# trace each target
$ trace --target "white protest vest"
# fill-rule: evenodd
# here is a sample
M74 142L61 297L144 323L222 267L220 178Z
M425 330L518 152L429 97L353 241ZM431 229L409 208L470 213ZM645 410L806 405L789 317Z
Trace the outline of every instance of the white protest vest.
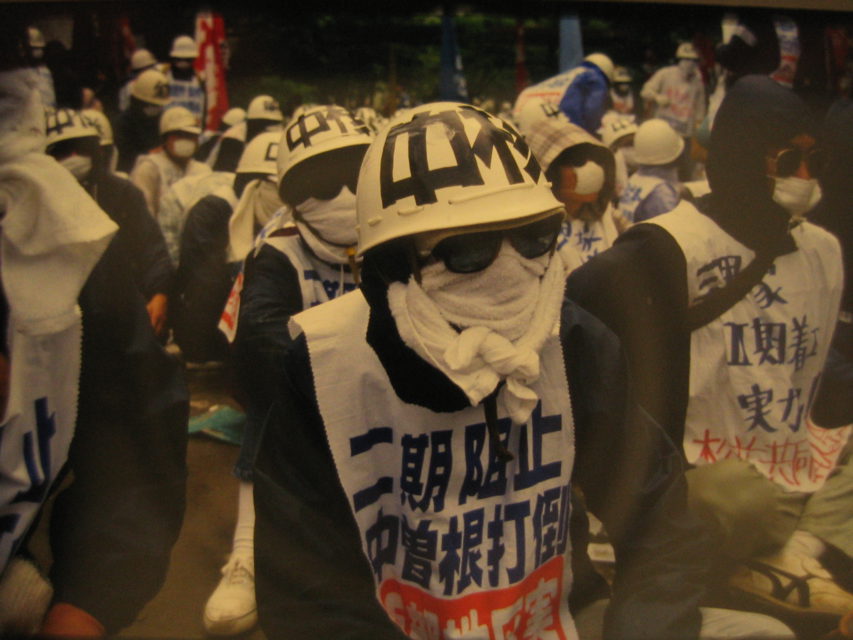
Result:
M550 337L542 351L542 375L533 387L542 399L526 426L511 425L509 417L499 414L498 430L515 460L501 463L491 445L481 406L450 413L439 413L400 401L374 351L365 340L370 310L360 290L297 315L291 320L291 333L300 329L306 334L318 404L338 474L360 532L362 548L374 573L378 599L390 617L412 638L460 638L486 640L517 638L565 639L578 638L566 604L571 585L568 532L570 480L574 457L574 436L568 388L559 337Z
M634 222L637 209L640 205L652 192L655 188L666 181L660 177L648 175L637 175L635 172L629 179L620 197L619 206L623 217L630 222Z
M173 184L186 177L197 175L210 174L210 168L206 165L197 161L190 159L185 168L172 161L164 151L161 149L139 157L136 161L136 166L145 162L151 162L157 168L159 176L159 189L156 194L151 194L154 202L159 210L162 200Z
M204 123L206 116L204 111L205 97L204 86L198 77L194 75L190 80L182 80L175 78L170 72L169 77L169 94L170 100L169 107L178 106L182 106L186 108L198 118L200 123Z
M579 267L591 258L611 247L619 235L613 217L611 206L609 204L603 216L594 222L587 222L579 220L568 220L564 223L557 241L557 252L563 260L568 273Z
M31 328L11 314L9 318L8 341L11 367L8 405L0 430L0 573L33 521L66 459L75 428L81 351L82 326L78 307L75 318L63 329L47 334L33 333Z
M839 243L835 237L811 223L803 223L791 231L799 250L777 258L759 285L721 316L691 334L689 397L685 430L684 448L688 461L699 466L734 457L748 461L764 475L787 490L813 492L822 486L848 436L846 430L836 430L827 440L827 432L808 423L807 418L838 316L842 283L842 267ZM687 262L687 289L691 306L715 288L719 287L750 263L755 254L720 228L715 222L684 201L675 210L649 221L666 229L680 245Z
M268 244L288 257L298 276L303 305L303 309L308 309L356 289L357 285L354 281L351 271L330 265L314 257L305 247L289 218L291 214L289 208L285 207L276 212L275 217L264 227L256 241L256 251L264 244ZM233 343L237 330L239 316L240 298L244 282L244 276L242 268L229 295L218 326L230 343ZM294 235L278 236L269 234L280 229L290 229Z
M576 78L583 73L590 71L589 67L579 66L542 81L542 82L526 88L521 92L516 100L513 110L513 117L518 119L528 101L536 99L553 105L558 106L569 87Z

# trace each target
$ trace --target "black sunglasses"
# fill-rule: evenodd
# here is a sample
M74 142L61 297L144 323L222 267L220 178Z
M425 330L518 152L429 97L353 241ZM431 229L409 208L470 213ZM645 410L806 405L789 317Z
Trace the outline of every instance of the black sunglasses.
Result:
M498 256L503 239L506 238L510 244L519 254L528 259L539 257L551 251L554 247L564 219L562 212L525 225L502 230L493 230L461 234L448 237L437 243L423 258L431 257L444 263L448 270L455 273L473 273L485 269L493 263Z
M811 176L818 176L824 168L826 157L822 150L813 148L805 151L797 148L790 147L782 150L775 156L776 174L779 177L789 177L795 174L804 160Z
M294 207L311 198L319 200L331 200L339 194L345 185L351 192L355 194L362 158L366 149L366 146L350 147L310 158L293 168L281 183L281 200Z

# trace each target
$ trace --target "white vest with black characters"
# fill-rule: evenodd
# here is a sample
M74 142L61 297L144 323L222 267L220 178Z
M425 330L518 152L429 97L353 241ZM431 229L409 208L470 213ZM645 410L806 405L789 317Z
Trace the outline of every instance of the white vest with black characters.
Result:
M790 232L799 250L778 257L760 283L730 309L691 335L689 398L683 447L690 464L705 465L733 457L749 461L760 473L789 491L814 491L822 485L848 435L845 430L824 431L811 424L808 417L837 320L842 286L842 264L838 240L820 227L805 222ZM695 304L716 287L720 287L750 263L756 255L688 203L682 202L676 209L649 222L665 229L679 243L686 260L689 304Z
M635 222L636 212L642 202L660 185L666 183L664 179L656 176L646 175L639 175L635 173L628 180L620 197L619 204L620 212L627 221L631 222Z
M186 108L198 118L203 128L203 124L206 120L205 105L206 98L205 93L205 85L195 73L189 80L181 80L176 78L170 73L168 74L169 84L169 93L170 101L169 106L182 106Z
M290 220L290 209L283 206L261 231L255 241L255 254L265 244L286 255L296 271L304 309L321 304L357 288L351 271L325 263L312 255L301 240L295 226ZM244 283L244 275L242 267L232 287L217 328L226 336L229 343L233 343L236 336L239 316L240 300Z
M515 460L501 461L491 443L481 406L444 414L403 402L394 392L385 370L365 338L370 310L360 290L294 316L290 329L306 335L318 405L341 483L359 528L362 548L374 574L377 598L391 619L411 638L456 637L469 639L520 638L578 638L566 602L571 586L569 539L570 478L574 459L574 429L562 351L558 336L551 336L542 350L541 377L533 387L542 399L525 425L512 425L506 414L498 413L498 433Z

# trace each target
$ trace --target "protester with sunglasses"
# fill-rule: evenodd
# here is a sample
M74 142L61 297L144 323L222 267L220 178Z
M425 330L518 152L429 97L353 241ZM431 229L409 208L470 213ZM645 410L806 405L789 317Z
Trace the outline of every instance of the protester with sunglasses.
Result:
M363 256L360 289L294 316L290 322L293 341L276 374L278 410L264 430L255 470L257 581L260 622L268 638L572 637L575 633L567 599L574 575L569 556L569 490L577 481L591 509L600 515L614 539L618 557L616 585L605 638L696 638L703 615L696 605L702 594L704 537L686 513L684 478L676 448L629 398L617 340L598 321L563 296L565 268L554 252L564 211L525 142L511 125L471 105L435 102L396 114L367 151L357 183L359 254Z
M280 413L276 382L280 376L282 359L290 341L287 328L289 318L303 309L314 307L357 288L355 190L360 162L373 137L366 125L341 106L329 105L310 108L291 121L281 135L277 150L278 192L286 206L262 230L251 252L251 244L238 237L243 223L235 213L230 222L230 251L233 258L246 256L242 275L238 277L220 326L232 342L236 377L247 404L247 418L240 455L233 471L239 480L238 513L231 556L222 571L223 577L204 608L205 630L214 635L236 635L250 629L256 622L254 542L253 467L264 423L279 417L289 421L290 415ZM271 132L256 137L250 145Z
M838 315L843 268L837 238L802 218L816 198L816 175L822 165L805 104L795 93L764 76L746 76L732 86L720 108L711 132L707 171L711 193L695 205L682 201L674 211L633 227L611 249L572 274L567 291L617 331L626 346L641 402L682 446L687 460L694 468L687 472L693 509L703 518L715 542L711 547L720 579L795 624L808 616L834 620L853 608L853 596L839 587L820 562L831 552L850 558L853 553L850 467L843 453L849 434L816 427L809 416Z

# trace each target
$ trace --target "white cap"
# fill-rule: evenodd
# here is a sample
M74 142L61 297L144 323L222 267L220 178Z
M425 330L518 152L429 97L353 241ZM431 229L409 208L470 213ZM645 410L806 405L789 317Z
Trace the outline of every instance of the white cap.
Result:
M614 65L611 59L606 55L602 53L593 53L586 56L584 60L597 66L605 75L608 79L612 81L614 70Z
M698 53L692 43L688 42L682 42L678 47L676 53L676 59L687 59L698 60L699 56Z
M228 110L222 117L222 123L230 127L242 122L246 119L246 111L240 107L235 107Z
M277 174L277 159L281 134L277 131L260 133L247 144L236 168L236 173L262 173L272 176Z
M88 119L94 126L97 130L100 140L101 147L114 144L112 128L108 118L103 112L96 109L84 109L81 113L83 117Z
M139 71L153 66L157 64L157 60L149 50L143 48L135 50L131 57L130 64L132 71Z
M271 96L267 95L259 95L252 99L248 107L246 114L246 119L251 120L259 119L283 122L283 116L278 101Z
M612 82L617 83L629 83L633 80L630 73L626 68L622 66L617 66L614 70Z
M645 165L663 165L674 161L682 152L684 148L684 140L665 120L656 118L643 122L638 128L634 139L635 159L637 163Z
M173 41L169 56L173 58L180 58L195 59L198 55L198 48L193 38L187 35L182 35L175 38Z
M309 158L338 149L355 146L367 146L373 141L373 134L363 122L357 119L346 109L337 105L322 105L305 111L290 121L281 134L281 141L278 158L278 172L279 186L286 175L297 165Z
M167 109L162 113L159 123L159 131L160 135L175 132L182 132L197 135L201 134L201 129L199 119L185 107L177 105Z
M45 112L46 126L46 146L50 146L59 142L67 140L85 138L99 138L98 130L92 120L75 110L66 108L50 109Z
M598 132L601 137L603 144L609 148L615 143L626 136L636 133L638 128L634 116L622 115L624 116L602 119L602 125Z
M162 106L166 105L170 101L169 92L169 85L168 80L164 74L155 69L150 69L141 73L133 82L131 86L131 95L136 98L145 102Z
M560 209L562 205L554 196L542 170L522 137L510 124L474 106L449 102L438 102L398 112L382 130L365 155L357 185L358 254L392 240L432 231L505 223Z

